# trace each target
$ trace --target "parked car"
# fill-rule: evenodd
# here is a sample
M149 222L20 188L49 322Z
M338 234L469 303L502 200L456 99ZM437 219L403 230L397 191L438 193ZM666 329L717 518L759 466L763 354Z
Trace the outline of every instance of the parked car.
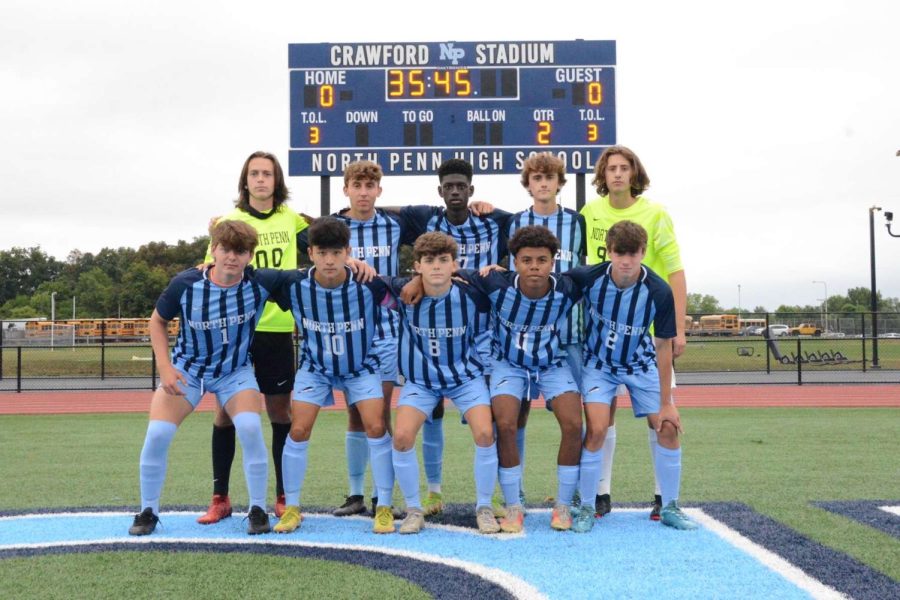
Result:
M885 333L879 334L879 338L892 339L900 339L900 333L894 332L887 332L889 333Z
M822 332L821 328L814 324L810 323L803 323L799 325L790 328L789 335L810 335L819 336Z
M780 337L788 335L791 329L786 325L782 324L774 324L769 326L769 337Z

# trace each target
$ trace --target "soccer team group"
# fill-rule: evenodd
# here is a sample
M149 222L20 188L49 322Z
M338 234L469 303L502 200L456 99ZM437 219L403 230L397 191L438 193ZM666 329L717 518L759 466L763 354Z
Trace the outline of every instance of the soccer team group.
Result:
M239 438L249 496L248 534L272 532L267 509L268 461L259 411L261 392L271 425L276 492L274 532L289 533L302 526L301 495L307 468L309 439L319 410L334 403L334 389L343 393L349 410L345 444L350 490L336 517L367 512L364 484L367 466L371 464L373 532L392 533L402 514L391 506L395 481L406 502L399 533L419 533L427 516L441 513L444 399L454 402L474 440L475 523L482 534L523 532L525 516L522 468L525 457L525 428L532 399L542 397L558 421L557 489L550 527L584 533L611 510L610 485L615 442L615 398L627 390L635 417L646 417L656 486L650 518L680 530L697 527L677 505L681 475L680 418L673 399L673 360L685 349L686 284L672 221L663 207L642 195L650 180L638 157L625 146L607 148L596 164L593 183L600 195L578 213L557 203L565 179L565 163L551 154L535 154L525 161L520 179L533 204L515 215L471 199L473 166L454 158L440 165L438 191L446 206L377 207L383 170L375 163L361 160L345 167L343 190L350 208L311 221L288 208L284 174L275 156L258 151L247 158L239 178L237 208L214 223L206 263L176 275L161 295L151 318L151 339L162 382L152 398L147 432L140 457L141 508L128 533L150 535L157 526L169 446L179 425L209 391L218 397L212 439L214 498L199 523L212 524L230 516L229 477ZM400 274L400 245L413 246L413 276ZM423 500L415 442L420 429L427 490ZM178 338L170 351L166 324L175 317L182 320ZM393 425L390 400L400 373L404 380ZM313 267L297 270L299 252L308 253ZM300 331L299 359L293 359L293 331ZM498 266L508 256L508 269Z

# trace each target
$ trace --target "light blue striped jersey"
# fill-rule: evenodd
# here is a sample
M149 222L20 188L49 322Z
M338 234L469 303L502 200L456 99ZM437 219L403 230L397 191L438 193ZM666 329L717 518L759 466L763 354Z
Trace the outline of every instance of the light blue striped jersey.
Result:
M616 375L620 370L630 374L638 370L645 371L657 362L653 336L649 331L652 323L657 338L674 338L676 334L675 325L674 301L671 289L665 281L650 269L642 265L640 274L636 283L626 289L618 289L611 276L612 264L606 261L598 265L580 267L568 273L584 294L586 333L584 348L585 366L609 371Z

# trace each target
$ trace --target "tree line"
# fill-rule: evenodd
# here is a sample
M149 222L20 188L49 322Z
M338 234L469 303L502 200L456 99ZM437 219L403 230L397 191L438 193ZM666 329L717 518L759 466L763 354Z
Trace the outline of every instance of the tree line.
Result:
M136 248L104 248L95 254L73 250L62 262L44 252L40 246L0 250L0 319L15 319L51 316L51 297L55 291L56 316L60 319L72 317L73 297L75 301L75 318L145 317L150 315L161 292L175 274L199 263L205 255L209 241L208 236L199 236L189 242L180 240L175 244L152 242ZM692 292L688 297L687 313L692 314L767 313L766 307L759 306L752 308L723 307L714 296ZM868 312L870 308L869 288L858 287L848 290L846 295L831 295L827 300L828 313ZM801 313L819 313L822 305L781 305L775 310L776 314ZM879 311L900 312L900 298L882 298L878 293ZM401 253L401 272L408 273L411 266L411 251L405 246ZM301 265L309 265L305 256L300 256Z

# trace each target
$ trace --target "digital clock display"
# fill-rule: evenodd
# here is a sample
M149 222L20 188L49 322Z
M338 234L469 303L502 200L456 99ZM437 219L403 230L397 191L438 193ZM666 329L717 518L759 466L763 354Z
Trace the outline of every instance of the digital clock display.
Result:
M458 157L471 161L477 172L517 173L528 154L551 151L565 160L568 172L589 172L604 148L616 143L615 41L565 41L561 42L473 42L349 44L293 44L289 46L291 121L289 175L340 175L347 163L361 159L376 160L388 174L430 174L447 158Z

